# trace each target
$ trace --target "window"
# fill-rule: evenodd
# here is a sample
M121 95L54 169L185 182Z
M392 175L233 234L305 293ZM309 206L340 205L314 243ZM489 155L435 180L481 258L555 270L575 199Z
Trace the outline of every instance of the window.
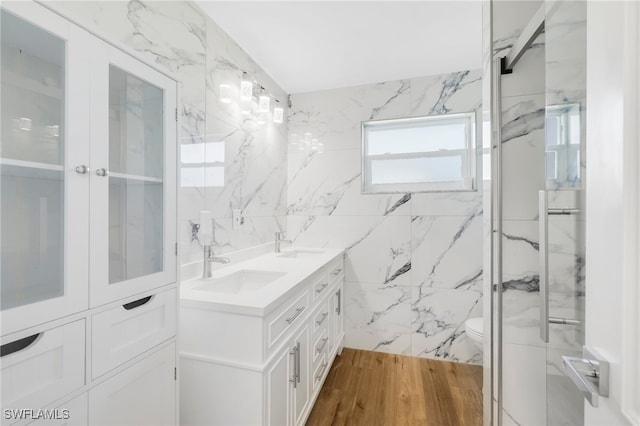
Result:
M417 192L440 191L474 190L475 160L475 113L464 113L403 119L385 120L364 122L362 126L362 189L364 193Z
M580 107L579 103L562 105L547 106L545 121L545 161L547 186L553 188L571 188L580 187L581 136Z

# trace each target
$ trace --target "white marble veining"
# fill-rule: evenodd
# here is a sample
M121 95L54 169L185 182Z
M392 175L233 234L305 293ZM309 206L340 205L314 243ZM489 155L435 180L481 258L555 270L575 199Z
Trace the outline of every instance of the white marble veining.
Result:
M395 286L391 287L345 281L345 345L352 348L410 355L411 351L411 330L409 325L411 316L411 288L407 286Z
M545 188L544 139L544 125L545 103L544 95L533 95L508 98L503 100L503 127L502 131L503 149L503 196L503 217L507 220L535 220L538 216L538 191Z
M324 145L324 150L359 149L361 144L360 131L361 122L374 119L384 119L405 117L410 114L410 82L406 80L397 81L310 93L291 95L291 108L289 114L289 134L299 137L308 132L319 139ZM296 152L298 147L290 143L289 148L290 152ZM295 142L295 137L290 139Z
M482 362L482 356L471 340L467 338L464 327L465 319L482 316L482 276L478 278L464 288L456 289L441 289L421 287L413 287L412 308L412 332L411 336L412 346L411 353L415 356L442 358L446 360L478 364Z
M481 106L481 70L467 70L454 73L411 79L411 115L416 116L477 111Z
M296 244L323 247L346 247L345 270L346 290L346 345L357 348L475 363L481 362L481 355L464 335L464 322L471 314L480 316L482 290L478 283L482 273L482 194L478 192L383 194L361 194L361 121L377 119L478 111L481 104L481 88L480 71L461 72L291 96L287 200L287 234ZM300 150L295 143L307 131L324 143L319 151ZM416 312L436 312L433 318L414 318ZM431 332L421 334L415 331L423 325ZM422 287L431 297L420 297ZM452 303L442 310L443 299ZM434 331L435 324L443 324L442 328Z
M410 237L410 221L408 216L289 216L288 221L288 235L296 245L322 247L345 247L347 255L345 261L345 280L353 282L364 282L387 286L410 285L409 273L411 266Z
M412 217L411 225L412 245L412 254L416 261L412 268L412 285L419 287L431 287L453 289L465 288L471 283L479 279L482 274L482 211L478 209L467 217L451 216L420 216Z

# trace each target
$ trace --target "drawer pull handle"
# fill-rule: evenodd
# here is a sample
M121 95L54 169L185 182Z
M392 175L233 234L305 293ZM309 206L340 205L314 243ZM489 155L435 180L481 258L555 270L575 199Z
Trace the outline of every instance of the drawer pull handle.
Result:
M153 296L148 296L122 305L125 310L129 310L134 309L147 303L151 300Z
M22 350L28 347L34 343L41 334L39 333L5 344L0 347L0 358Z
M316 377L316 380L319 381L322 377L323 376L326 369L328 365L328 362L325 361L322 365L321 371L319 373Z
M296 320L305 309L304 305L303 307L297 308L295 313L289 318L288 317L285 321L289 324Z
M318 294L322 292L329 284L327 283L323 283L320 288L316 289L316 293Z
M328 337L326 337L322 339L323 344L316 348L317 353L320 354L322 352L326 345L328 341Z
M342 272L342 268L340 268L338 269L333 272L333 276L337 276L338 275Z
M316 323L319 327L322 324L327 317L328 316L328 312L324 312L321 318L322 319L317 320Z

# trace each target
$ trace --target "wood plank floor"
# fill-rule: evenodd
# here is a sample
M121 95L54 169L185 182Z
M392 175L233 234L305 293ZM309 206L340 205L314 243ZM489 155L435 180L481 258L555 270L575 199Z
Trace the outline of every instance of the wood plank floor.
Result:
M361 425L366 426L383 425L468 426L482 425L482 367L478 366L345 348L340 356L336 358L307 422L307 426L326 425Z

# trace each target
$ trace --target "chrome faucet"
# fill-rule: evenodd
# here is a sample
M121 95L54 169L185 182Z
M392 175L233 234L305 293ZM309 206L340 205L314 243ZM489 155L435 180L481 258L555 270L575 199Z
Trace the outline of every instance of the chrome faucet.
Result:
M276 232L275 235L275 253L280 253L281 251L281 243L284 242L288 243L292 243L292 241L287 239L284 239L285 236L283 232Z
M203 278L208 278L212 277L211 264L213 262L225 264L230 262L230 259L226 257L218 257L214 256L213 252L212 245L204 245L203 272Z

